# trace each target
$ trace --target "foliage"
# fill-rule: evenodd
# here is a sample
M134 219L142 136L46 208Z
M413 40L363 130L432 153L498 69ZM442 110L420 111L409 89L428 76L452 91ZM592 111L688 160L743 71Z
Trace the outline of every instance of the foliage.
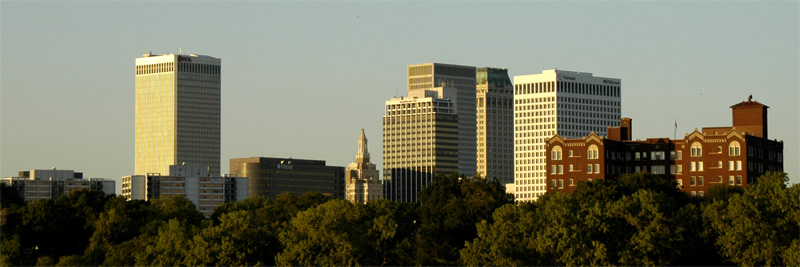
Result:
M121 197L108 197L97 191L76 191L53 200L41 200L25 204L8 198L11 188L2 188L3 204L0 210L0 265L76 266L97 265L122 266L161 266L350 265L392 266L423 265L642 265L800 265L800 185L787 186L785 173L768 173L746 187L716 186L703 198L689 198L673 181L645 173L620 176L617 180L580 183L572 194L549 193L533 203L515 203L500 184L476 177L438 176L419 195L420 203L402 203L380 200L363 205L326 197L315 191L299 196L284 193L275 198L253 197L218 207L209 220L203 217L192 202L180 195L147 201L128 201Z
M581 183L571 195L556 193L543 196L533 205L504 206L494 212L494 223L483 221L478 226L478 236L461 250L461 258L464 264L473 265L665 265L677 264L691 253L683 253L682 248L701 241L696 237L685 235L691 228L702 224L699 209L690 203L690 199L676 188L675 184L650 174L638 173L612 181Z
M467 178L454 173L448 176L442 175L436 175L433 183L419 193L419 209L420 223L416 238L415 265L457 265L459 260L459 251L467 241L477 237L476 224L484 220L490 220L492 212L498 207L512 202L512 198L505 192L505 188L496 181L490 182L477 177Z
M360 205L356 206L345 200L337 199L299 213L291 222L289 226L280 235L280 240L285 246L285 250L276 257L277 265L327 266L376 265L368 261L371 248L368 243L369 223L366 219L367 214L365 208Z
M741 194L731 196L727 201L716 201L707 206L704 214L710 221L713 228L719 235L716 243L719 247L719 254L726 260L732 263L743 266L762 265L790 265L798 263L798 233L800 233L800 185L796 184L791 187L787 188L786 183L788 179L786 173L770 172L763 176L759 177L756 184L750 186Z

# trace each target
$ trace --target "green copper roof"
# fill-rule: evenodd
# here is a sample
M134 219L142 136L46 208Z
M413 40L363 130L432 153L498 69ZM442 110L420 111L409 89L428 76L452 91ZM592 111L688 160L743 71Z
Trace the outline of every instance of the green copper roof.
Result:
M484 84L489 83L495 86L502 87L513 85L512 84L508 75L507 69L495 68L491 68L488 67L484 68L476 68L476 84Z

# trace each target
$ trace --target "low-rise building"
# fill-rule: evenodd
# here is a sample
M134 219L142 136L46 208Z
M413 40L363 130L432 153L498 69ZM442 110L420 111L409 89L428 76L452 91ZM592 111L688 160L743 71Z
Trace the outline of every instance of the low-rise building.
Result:
M345 186L344 176L345 171L344 167L334 166L327 166L325 161L284 158L250 157L252 158L236 158L230 160L230 173L237 176L249 178L249 195L254 196L266 196L273 198L282 193L287 192L297 195L302 195L309 191L317 191L327 196L337 198L344 198Z
M54 199L75 190L98 190L103 192L107 195L115 195L115 180L99 178L93 178L83 179L83 173L72 170L56 170L55 167L49 170L45 169L36 169L28 171L19 171L17 177L10 177L0 178L0 183L4 183L18 190L20 194L26 202L30 202L40 199Z
M149 173L145 175L135 175L122 177L122 196L129 200L147 200L164 196L183 195L195 204L198 210L205 216L210 216L215 208L225 203L239 201L248 197L248 178L229 175L221 176L213 176L207 167L188 165L170 165L168 175L163 175L159 173Z
M609 137L602 137L593 133L582 138L567 139L557 135L549 139L546 144L548 192L559 191L569 193L573 191L579 182L613 179L621 175L644 171L663 176L666 179L674 179L685 192L693 196L702 196L707 193L710 187L717 184L743 187L756 182L756 178L770 171L783 171L783 141L767 139L767 106L750 99L733 106L733 127L707 127L685 135L684 139L672 140L668 138L649 138L645 140L631 140L632 121L628 118L622 118L620 127L609 127Z

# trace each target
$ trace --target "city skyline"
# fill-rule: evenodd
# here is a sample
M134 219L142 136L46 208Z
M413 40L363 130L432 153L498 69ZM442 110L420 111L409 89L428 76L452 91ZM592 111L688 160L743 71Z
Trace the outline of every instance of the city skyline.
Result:
M723 109L752 95L754 100L770 104L770 139L784 140L786 163L798 162L798 110L800 22L797 2L672 3L668 2L627 3L613 2L538 2L464 3L456 7L445 3L288 3L284 2L214 3L161 3L157 9L134 3L79 2L3 2L0 11L0 69L0 176L12 176L19 170L51 168L80 170L89 176L118 180L134 172L134 59L144 53L166 54L179 52L211 55L225 60L226 68L222 75L221 170L228 170L228 159L254 156L322 159L335 166L345 166L353 159L352 138L362 128L379 140L384 100L405 95L407 66L427 62L508 68L509 76L536 74L546 69L561 69L623 79L621 115L638 122L632 138L683 136L696 128L729 125L729 113ZM785 164L791 183L799 182L797 164ZM374 159L382 159L380 142L373 142L369 148ZM486 13L499 15L491 19L478 19ZM141 12L159 20L141 19ZM219 16L212 20L197 19L206 16Z

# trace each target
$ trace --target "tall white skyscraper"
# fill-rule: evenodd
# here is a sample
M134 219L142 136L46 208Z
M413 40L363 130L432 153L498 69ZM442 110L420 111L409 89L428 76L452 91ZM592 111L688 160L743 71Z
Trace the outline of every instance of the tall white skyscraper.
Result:
M144 175L151 173L168 173L170 165L199 165L207 168L211 176L218 176L220 172L220 118L221 60L210 56L169 54L165 55L146 54L136 59L135 100L135 175Z
M476 100L476 67L437 63L425 63L425 64L408 65L408 97L426 98L432 94L428 91L435 91L447 98L454 100L455 107L458 118L458 173L470 176L477 172L477 165ZM451 89L455 89L455 96L451 98Z
M546 160L544 141L556 134L568 138L579 138L594 132L599 135L607 135L607 126L619 126L621 113L621 80L614 78L595 77L590 73L556 70L546 70L539 74L514 76L514 87L514 188L509 190L514 192L516 201L531 201L546 193Z

